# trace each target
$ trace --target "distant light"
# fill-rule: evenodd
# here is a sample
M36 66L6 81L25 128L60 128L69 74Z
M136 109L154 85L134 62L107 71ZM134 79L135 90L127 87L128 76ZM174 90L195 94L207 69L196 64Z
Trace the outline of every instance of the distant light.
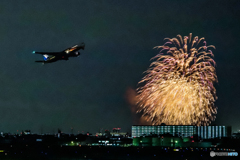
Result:
M35 54L35 51L33 51L32 54Z

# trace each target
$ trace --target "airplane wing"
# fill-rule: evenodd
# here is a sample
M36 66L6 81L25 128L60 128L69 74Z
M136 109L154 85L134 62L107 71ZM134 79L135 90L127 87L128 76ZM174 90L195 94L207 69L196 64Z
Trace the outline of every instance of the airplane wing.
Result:
M39 60L34 62L38 62L43 64L55 62L56 61L45 61L44 61Z
M35 54L39 54L46 55L44 54L49 55L54 55L52 56L57 55L61 54L61 52L36 52L34 51L31 53Z
M67 53L71 52L75 50L83 49L84 51L85 45L84 43L79 44L81 45L76 45L72 47L68 48L62 51L66 53Z
M42 62L43 63L47 61L43 61L39 60L34 62Z

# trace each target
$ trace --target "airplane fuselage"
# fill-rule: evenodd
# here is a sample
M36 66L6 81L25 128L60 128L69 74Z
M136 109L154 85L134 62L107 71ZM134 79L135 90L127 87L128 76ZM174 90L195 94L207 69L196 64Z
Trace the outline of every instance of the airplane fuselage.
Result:
M77 51L81 49L83 49L84 51L85 45L83 42L82 44L73 46L73 47L68 48L63 51L59 52L34 52L36 51L32 52L36 54L41 54L43 55L43 59L45 60L41 61L34 61L37 62L48 63L55 62L59 60L68 60L69 57L78 57L80 54L81 53Z

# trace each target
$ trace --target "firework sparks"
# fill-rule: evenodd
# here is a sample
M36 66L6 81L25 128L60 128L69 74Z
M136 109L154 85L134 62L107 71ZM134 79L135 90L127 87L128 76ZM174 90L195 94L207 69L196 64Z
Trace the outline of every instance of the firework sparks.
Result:
M217 112L217 107L215 107L214 103L217 98L216 95L216 90L213 85L217 80L215 68L215 61L211 58L215 55L207 48L214 47L211 44L209 47L203 37L199 39L197 36L192 39L192 35L190 32L189 36L181 37L181 35L177 35L177 38L166 38L167 42L162 46L157 46L153 48L161 49L159 54L152 58L157 60L152 63L147 71L145 77L139 82L140 86L137 90L138 93L137 98L137 103L139 107L137 112L143 112L143 116L156 125L163 123L170 125L207 125L211 123L211 121L215 119L215 115Z

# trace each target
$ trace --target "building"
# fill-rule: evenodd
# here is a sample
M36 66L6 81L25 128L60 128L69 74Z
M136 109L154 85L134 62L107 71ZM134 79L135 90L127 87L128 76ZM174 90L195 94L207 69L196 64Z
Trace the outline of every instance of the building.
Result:
M236 138L235 139L237 138L240 139L240 132L236 133L234 133L232 134L232 138Z
M181 126L175 125L160 125L156 126L150 125L145 126L139 125L135 125L133 126L132 127L132 136L133 138L136 137L146 136L157 135L169 134L173 136L186 137L190 137L197 136L199 140L200 139L206 139L219 138L226 137L230 134L228 132L232 131L231 130L231 126L230 128L225 126L195 126L185 125Z
M23 132L21 132L25 135L30 135L31 133L31 131L30 130L26 130Z
M113 128L111 133L109 130L105 130L105 132L103 133L99 132L94 135L101 137L100 136L112 137L110 136L119 137L127 137L128 133L126 132L120 132L121 130L121 128Z
M127 133L125 132L120 132L121 128L113 128L112 132L110 132L111 136L118 137L126 137Z

